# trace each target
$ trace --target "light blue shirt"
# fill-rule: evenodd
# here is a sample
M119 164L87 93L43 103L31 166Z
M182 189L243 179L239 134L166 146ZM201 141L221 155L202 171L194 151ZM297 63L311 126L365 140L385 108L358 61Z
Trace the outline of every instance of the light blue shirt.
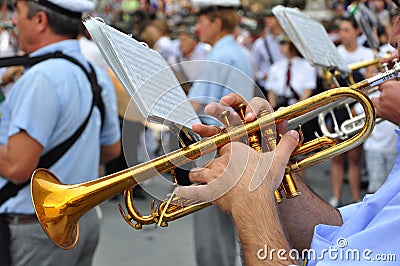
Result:
M217 102L224 96L231 93L238 93L247 100L250 100L254 94L254 82L252 79L252 70L250 58L243 48L237 43L232 35L227 35L214 44L213 49L207 54L206 61L202 65L202 70L199 78L193 85L189 93L189 98L204 105L206 105L212 102Z
M18 80L5 102L0 128L0 145L6 145L10 137L23 130L44 147L43 154L71 136L83 122L89 113L92 102L92 89L87 77L80 67L64 59L49 59L33 66L25 72L23 76ZM100 146L114 144L120 139L120 133L115 93L110 78L103 70L96 68L96 72L99 84L102 88L102 98L105 104L106 115L102 130L100 130L101 119L99 110L95 107L85 130L74 145L49 169L58 176L62 183L69 184L79 183L97 178L100 158ZM30 187L26 186L15 197L10 199L0 207L0 213L34 214L34 210L31 202ZM88 67L88 65L80 52L78 40L67 40L46 46L31 55L35 56L60 51L80 61L84 66ZM0 177L0 188L8 181Z
M366 196L361 203L353 204L339 209L342 216L343 222L343 226L337 226L319 225L315 227L314 236L312 241L311 248L319 258L318 262L314 261L309 261L308 265L364 265L368 264L379 265L398 265L400 262L400 235L398 231L400 227L400 156L398 156L395 164L385 183L375 194ZM400 151L400 131L396 130L398 135L397 150Z

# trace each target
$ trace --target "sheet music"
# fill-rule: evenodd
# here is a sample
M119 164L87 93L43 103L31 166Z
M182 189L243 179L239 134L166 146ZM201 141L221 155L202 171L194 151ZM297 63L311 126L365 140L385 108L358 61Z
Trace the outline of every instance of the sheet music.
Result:
M191 128L192 124L201 122L175 76L169 65L160 54L134 39L130 36L115 29L107 25L100 20L89 17L83 22L86 27L112 69L119 79L128 93L137 105L144 118L159 122L172 122L185 127Z
M299 51L311 65L317 65L329 69L336 69L345 74L349 74L350 70L342 57L338 52L335 46L329 37L328 34L322 24L310 18L297 9L284 7L285 6L276 6L272 10L285 32Z

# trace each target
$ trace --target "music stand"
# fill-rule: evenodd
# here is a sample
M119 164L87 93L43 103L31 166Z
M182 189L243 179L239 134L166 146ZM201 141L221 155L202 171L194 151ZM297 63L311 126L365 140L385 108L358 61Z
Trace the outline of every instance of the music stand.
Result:
M351 72L348 66L336 48L322 24L317 21L312 19L297 9L293 8L290 8L279 5L274 7L272 11L286 34L290 38L292 42L307 61L313 66L320 66L331 71L338 70L342 75L347 75Z

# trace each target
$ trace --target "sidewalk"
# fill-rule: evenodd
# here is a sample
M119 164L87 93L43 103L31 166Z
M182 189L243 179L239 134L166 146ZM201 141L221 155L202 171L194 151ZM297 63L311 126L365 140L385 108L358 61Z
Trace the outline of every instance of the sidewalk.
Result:
M158 265L169 266L181 265L186 266L195 266L193 234L193 220L191 215L179 219L170 223L167 228L157 228L153 225L145 226L140 230L136 230L132 228L124 221L119 212L117 204L119 202L110 200L101 205L103 215L101 235L99 246L94 259L94 266L121 266L126 265L145 266L149 265L154 266ZM330 198L331 194L331 184L329 172L329 162L325 162L306 171L306 181L320 196L326 200ZM137 208L146 216L150 208L151 199L148 198L144 200L137 200ZM348 184L344 184L343 191L344 202L350 201L350 194ZM239 257L237 265L240 265ZM122 196L119 201L122 203Z

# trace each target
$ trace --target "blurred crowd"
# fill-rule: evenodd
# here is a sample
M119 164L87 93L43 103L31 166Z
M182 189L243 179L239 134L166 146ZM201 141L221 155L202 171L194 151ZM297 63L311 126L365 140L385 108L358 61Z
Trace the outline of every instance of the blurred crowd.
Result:
M146 44L160 54L171 66L195 110L205 124L213 124L202 118L205 113L205 106L213 101L217 101L234 90L248 101L254 96L266 97L274 109L291 105L324 91L359 81L377 74L380 70L374 63L362 69L354 69L351 79L337 78L320 67L311 65L284 31L272 11L275 1L265 6L258 2L238 8L200 9L187 0L97 0L97 9L89 15L101 18L108 24ZM395 50L389 44L389 37L396 14L391 1L381 0L358 1L338 0L312 2L325 3L316 10L330 15L318 17L346 64L358 63L386 56ZM117 97L122 136L122 152L119 157L102 165L100 175L114 173L178 148L178 141L173 139L165 128L146 122L130 103L130 98L117 78L105 61L96 45L82 24L81 32L78 37L81 52L88 61L107 71L111 78ZM363 182L368 183L367 192L374 193L384 182L397 157L395 126L387 121L377 125L365 144L334 158L331 162L332 197L329 202L334 208L350 203L342 201L342 187L346 174L351 187L351 202L359 202L362 197L360 189ZM227 245L236 243L233 223L228 216L218 216L212 213L203 221L196 216L196 256L202 260L208 258L217 264L203 262L198 265L233 265L219 263L219 258L235 259L235 246ZM19 55L17 32L12 22L13 10L8 1L3 0L1 5L0 28L0 58ZM3 105L15 82L25 71L21 66L0 67L0 120ZM326 122L329 128L334 128L337 124L360 112L358 105L351 105L336 112L338 119L329 116ZM230 250L224 256L215 245L206 242L219 236L210 229L218 222L210 220L210 216L218 219L225 236L225 242L219 242L220 249ZM319 128L315 119L301 126L306 141L314 138ZM306 1L278 1L287 7L296 7L307 12ZM200 60L222 63L217 67L201 67ZM145 197L142 187L136 186L133 197ZM209 77L217 77L226 83L215 81ZM213 81L209 85L195 80ZM223 69L221 65L229 65L229 70ZM336 136L341 142L347 137ZM243 76L231 71L238 69ZM201 231L199 224L206 227Z
M242 6L237 12L239 22L234 37L248 56L252 65L253 77L260 89L254 95L266 97L276 107L289 105L335 86L326 82L323 71L317 67L311 67L287 37L271 11L273 4L265 6L257 2L246 7ZM198 37L196 25L196 13L198 9L188 0L98 0L96 11L89 15L100 17L108 24L128 34L132 34L137 40L146 42L150 47L156 50L171 64L186 93L190 91L191 83L186 81L194 80L198 74L198 68L193 64L182 65L178 63L205 59L212 48L209 44L201 42ZM383 0L356 1L340 0L325 1L325 6L320 7L322 12L328 12L329 16L325 17L320 21L325 27L331 39L338 48L342 45L351 48L342 48L347 64L372 58L353 57L351 49L359 47L369 48L373 57L381 57L394 49L387 43L395 14L391 1ZM12 10L4 0L1 11L0 32L0 58L19 54L14 28L11 21ZM371 36L362 31L356 32L356 44L351 44L342 24L344 18L352 17L361 9L368 18L368 24L374 32L373 36L378 45L371 43ZM14 81L22 72L20 68L0 68L0 76L3 76L0 94L0 114L1 112L1 102L7 95ZM108 66L101 57L89 36L83 30L81 40L82 50L90 60L107 70ZM359 186L363 171L359 158L361 154L356 154L356 186ZM287 6L306 9L305 1L280 1ZM342 204L340 192L335 192L331 204L336 207ZM353 201L359 201L359 190L354 189ZM159 148L158 139L153 147L155 157ZM371 75L366 71L360 71L363 78ZM146 159L135 158L132 164ZM292 68L291 81L289 77L289 68ZM307 135L314 135L314 127ZM343 168L343 159L339 164L339 168ZM379 186L375 184L371 192ZM124 109L120 115L123 120ZM139 118L135 122L142 123ZM340 185L335 191L340 191ZM119 168L125 168L125 164Z

